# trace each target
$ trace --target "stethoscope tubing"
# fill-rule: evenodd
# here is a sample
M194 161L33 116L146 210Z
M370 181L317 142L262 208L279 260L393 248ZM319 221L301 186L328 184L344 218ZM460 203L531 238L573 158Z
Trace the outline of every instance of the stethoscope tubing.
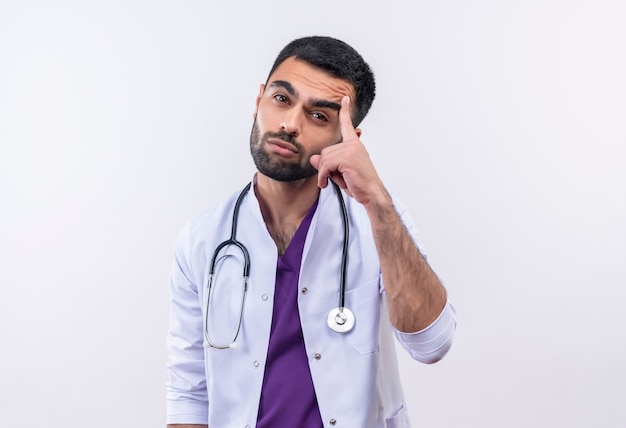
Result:
M243 199L250 189L252 184L250 181L243 189L234 205L230 237L217 246L212 256L209 269L207 289L208 294L204 320L204 330L205 346L220 349L234 348L242 325L244 306L250 270L250 257L247 248L236 238L239 210ZM221 250L230 245L234 245L240 249L244 257L242 295L238 325L232 342L227 345L219 345L212 342L208 330L208 317L211 299L211 294L217 258ZM330 311L327 321L330 328L335 331L341 333L351 330L354 324L354 315L349 309L345 308L345 295L347 271L347 261L349 242L349 223L346 205L341 190L337 184L330 180L335 189L340 206L342 216L344 233L341 267L339 294L339 307Z
M238 197L233 210L233 213L230 238L218 245L213 254L209 271L209 275L213 275L217 258L221 249L229 245L234 245L241 249L244 256L244 264L243 277L249 277L250 263L250 257L247 248L240 242L236 238L239 211L241 204L241 202L251 187L251 183L248 183Z
M247 289L250 267L250 257L247 248L239 241L236 238L239 210L243 199L250 189L252 183L248 183L239 196L234 206L233 213L230 238L217 246L212 257L209 272L208 286L207 307L205 311L204 329L205 341L211 347L219 349L225 349L233 347L240 332L242 322L245 299L247 293ZM244 257L242 295L239 318L236 332L232 341L229 345L218 345L213 343L208 332L208 321L209 307L211 300L211 295L216 261L221 249L230 245L234 245L240 249Z
M343 312L345 301L345 288L347 273L347 260L349 240L349 231L347 210L343 196L339 187L335 182L331 180L338 197L342 214L344 233L341 267L340 285L339 294L339 311Z

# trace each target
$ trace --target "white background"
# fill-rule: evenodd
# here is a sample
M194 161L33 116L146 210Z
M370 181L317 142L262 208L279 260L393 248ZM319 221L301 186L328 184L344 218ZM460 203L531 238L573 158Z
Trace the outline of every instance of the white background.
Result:
M315 34L332 35L351 43L371 63L378 80L378 98L363 125L363 138L387 186L408 204L420 229L433 266L445 283L460 315L455 344L445 361L429 367L400 358L413 423L422 427L626 427L626 291L626 158L626 3L620 0L498 0L257 2L163 1L0 1L0 425L8 427L163 427L169 265L173 240L188 218L244 185L254 171L247 147L255 96L279 50L294 37Z

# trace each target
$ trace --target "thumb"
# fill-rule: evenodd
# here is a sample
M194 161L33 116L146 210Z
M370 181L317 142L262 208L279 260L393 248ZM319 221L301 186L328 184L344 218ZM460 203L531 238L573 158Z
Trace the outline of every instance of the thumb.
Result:
M319 154L315 154L310 157L310 162L313 167L317 169L319 169L320 159L321 156Z

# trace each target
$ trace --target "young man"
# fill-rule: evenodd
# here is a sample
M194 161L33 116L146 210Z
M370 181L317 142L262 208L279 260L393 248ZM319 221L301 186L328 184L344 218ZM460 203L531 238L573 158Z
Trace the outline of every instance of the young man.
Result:
M249 187L191 220L177 239L170 286L172 301L169 339L168 426L307 428L339 426L353 428L409 427L408 416L398 377L393 334L414 359L428 364L440 360L449 349L456 323L453 306L447 301L446 291L420 251L414 225L402 205L387 192L359 138L362 130L356 128L371 107L375 92L374 75L359 54L346 43L327 37L307 37L293 41L280 52L265 84L260 86L249 146L258 171Z

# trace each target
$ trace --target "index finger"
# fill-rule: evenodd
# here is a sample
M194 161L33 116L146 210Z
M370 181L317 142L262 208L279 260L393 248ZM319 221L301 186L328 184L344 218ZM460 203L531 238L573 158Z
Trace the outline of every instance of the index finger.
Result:
M350 97L344 96L341 101L341 107L339 113L339 117L342 137L344 141L357 135L352 123L351 114L351 102Z

